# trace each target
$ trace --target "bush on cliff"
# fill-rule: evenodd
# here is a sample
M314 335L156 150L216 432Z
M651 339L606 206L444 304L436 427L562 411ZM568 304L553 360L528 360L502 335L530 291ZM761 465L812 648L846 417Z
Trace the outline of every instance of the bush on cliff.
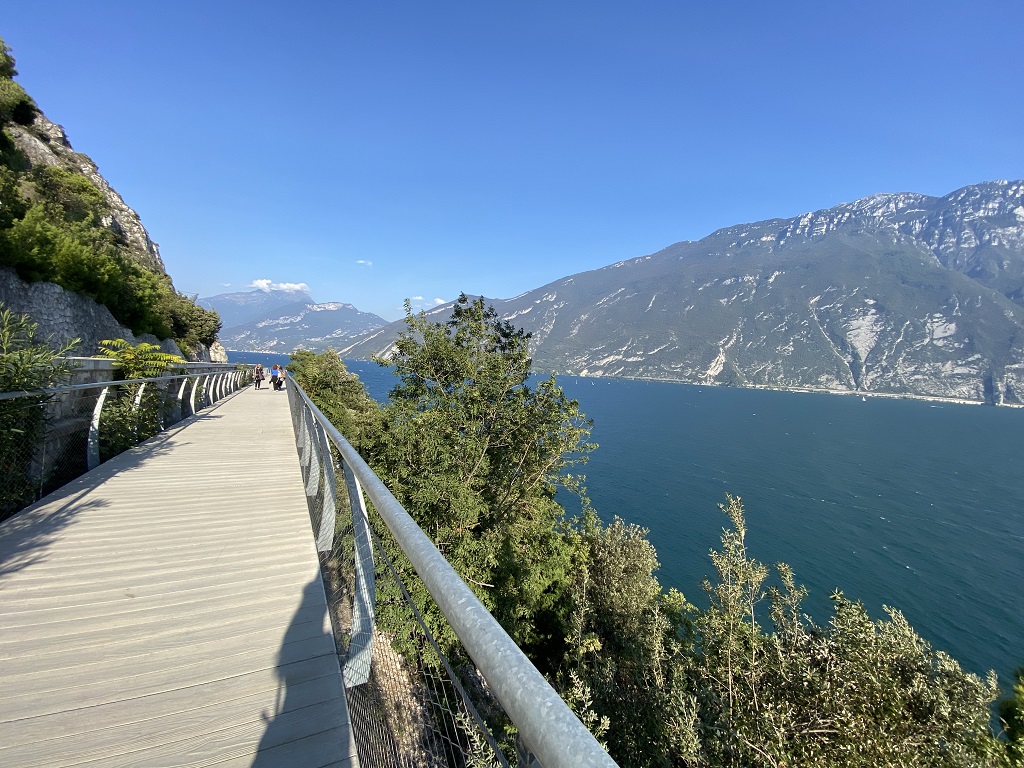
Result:
M195 351L199 344L211 345L222 325L216 312L197 306L194 300L177 292L166 274L150 270L136 260L122 234L109 225L111 213L102 191L83 175L58 166L33 167L2 130L7 123L31 124L36 114L35 105L12 78L16 72L10 51L0 38L0 265L13 267L24 281L48 281L104 304L118 321L137 334L150 333L162 339L174 338L184 351Z

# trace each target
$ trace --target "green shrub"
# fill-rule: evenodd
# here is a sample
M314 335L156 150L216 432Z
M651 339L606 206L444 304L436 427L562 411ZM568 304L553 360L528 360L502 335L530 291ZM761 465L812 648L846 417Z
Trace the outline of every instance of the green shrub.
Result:
M30 125L38 112L36 105L20 85L12 80L0 78L0 125L13 122L22 125Z
M4 519L35 499L38 483L31 470L32 461L45 429L45 404L49 398L45 394L0 401L0 474L3 478L0 488L0 520ZM78 343L77 339L57 347L51 347L46 341L38 338L38 325L27 316L16 314L0 305L0 392L32 391L51 387L70 372L71 364L61 358Z
M125 384L112 391L104 405L101 419L100 438L101 458L105 460L154 435L159 431L161 411L165 404L163 394L157 386L151 383L146 385L138 384ZM181 357L163 352L158 346L144 342L134 345L124 339L101 340L99 354L113 361L121 376L125 380L159 377L185 363Z

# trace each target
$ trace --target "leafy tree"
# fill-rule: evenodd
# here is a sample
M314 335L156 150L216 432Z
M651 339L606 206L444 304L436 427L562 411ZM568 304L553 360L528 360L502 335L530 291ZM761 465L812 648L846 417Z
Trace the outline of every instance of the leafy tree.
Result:
M4 42L3 38L0 38L0 79L11 79L18 74L15 65L15 60L8 45Z
M211 346L216 340L223 321L215 310L207 310L196 303L197 296L189 297L174 291L172 287L168 296L170 305L169 314L173 337L181 350L196 353L200 345Z
M310 398L331 422L357 449L361 447L367 431L372 425L378 409L375 401L370 398L358 377L347 370L336 350L329 349L319 354L306 350L293 351L287 368Z
M654 574L658 567L657 555L644 529L617 518L604 526L587 503L578 527L568 534L573 549L572 610L565 644L568 649L560 676L560 687L573 704L581 687L590 696L585 701L594 710L587 721L587 709L576 711L596 735L603 733L610 753L624 766L669 766L696 753L695 702L685 689L685 662L689 649L691 607L675 589L665 593Z
M108 398L104 405L100 428L101 451L105 459L117 454L158 432L160 427L160 413L163 406L163 395L156 384L125 384ZM125 381L158 377L186 363L181 357L163 352L158 346L144 342L134 345L124 339L100 341L100 356L113 360Z
M50 398L45 394L0 401L0 472L5 480L0 485L0 521L34 500L39 478L33 478L31 464L45 427L45 404ZM70 373L73 364L62 358L79 343L76 339L55 347L38 336L38 325L26 315L15 314L0 304L0 392L29 392L53 386Z
M500 320L482 299L471 300L461 295L446 323L433 323L406 304L406 330L396 343L394 356L381 364L391 364L400 380L382 411L379 432L368 450L370 463L442 552L512 636L543 665L558 661L550 646L561 641L564 596L570 552L560 530L564 512L553 496L558 486L573 488L563 471L586 458L589 427L576 402L565 397L553 378L530 385L529 335ZM444 637L443 622L431 627Z
M20 85L14 82L12 78L16 76L15 61L10 49L0 37L0 127L6 123L13 122L28 126L33 121L38 110L32 100Z

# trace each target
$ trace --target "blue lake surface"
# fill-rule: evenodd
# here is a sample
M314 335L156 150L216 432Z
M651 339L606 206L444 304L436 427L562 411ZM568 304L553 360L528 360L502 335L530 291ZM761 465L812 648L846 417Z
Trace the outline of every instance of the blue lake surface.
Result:
M742 497L747 515L749 552L761 562L787 562L810 592L805 607L820 624L830 617L828 596L835 588L864 603L873 618L884 617L883 604L898 608L924 638L977 674L995 668L1005 691L1011 670L1024 663L1024 410L888 399L695 386L670 383L560 377L562 387L594 422L592 440L599 444L584 471L593 505L606 520L615 515L648 528L661 562L660 580L702 606L701 580L714 574L708 552L717 546L726 519L716 506L729 493ZM368 362L349 361L375 398L383 399L395 380L391 372ZM288 360L265 355L264 365ZM573 514L572 499L562 499Z

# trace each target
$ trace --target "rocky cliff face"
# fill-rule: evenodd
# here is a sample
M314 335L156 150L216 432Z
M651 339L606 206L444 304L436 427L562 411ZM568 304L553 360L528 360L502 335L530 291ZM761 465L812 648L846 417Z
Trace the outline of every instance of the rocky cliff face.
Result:
M492 302L502 316L532 333L536 365L542 369L579 375L633 377L704 383L942 397L997 403L1024 402L1024 182L991 182L964 188L941 198L913 194L879 195L797 217L759 222L723 229L697 242L678 243L658 253L574 275L512 299ZM392 326L343 350L352 357L384 352L399 329Z
M100 174L96 165L89 157L74 150L63 129L39 112L29 126L10 121L3 126L4 133L29 167L55 166L87 178L101 192L109 212L102 218L101 225L110 229L121 247L121 252L151 271L166 274L157 244L153 242L139 217ZM182 354L173 340L160 341L155 337L147 334L137 337L127 328L119 324L106 307L88 298L70 292L53 283L29 283L20 279L14 270L4 267L0 271L0 301L15 312L29 315L39 324L42 335L51 337L57 342L78 338L82 339L76 354L88 356L96 353L99 340L121 337L135 343L142 341L159 344L163 350L175 354ZM190 352L190 357L204 362L227 362L226 351L218 342L209 347L201 346Z
M74 150L63 128L48 119L40 112L31 126L7 125L6 130L16 146L33 166L42 165L58 166L85 176L102 192L111 212L103 223L127 243L134 258L151 270L165 273L165 268L160 256L157 244L152 241L136 212L127 205L121 197L99 173L98 168L89 157Z

